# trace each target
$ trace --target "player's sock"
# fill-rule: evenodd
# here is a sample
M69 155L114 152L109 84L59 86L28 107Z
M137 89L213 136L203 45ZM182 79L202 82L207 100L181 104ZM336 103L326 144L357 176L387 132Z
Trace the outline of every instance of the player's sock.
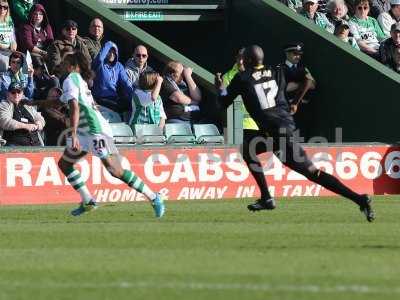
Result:
M266 200L272 198L269 192L269 190L266 182L264 173L263 172L259 172L255 170L253 170L254 166L249 166L249 169L255 180L260 190L261 195L261 199ZM262 170L262 168L261 164L258 163L253 161L251 164L252 165L256 164L255 168L258 170Z
M133 188L137 191L145 195L148 199L153 200L156 198L156 193L155 193L137 176L131 171L125 169L122 177L121 180L128 184L131 188Z
M335 193L347 198L351 200L360 206L362 195L359 194L353 191L347 187L342 183L335 177L323 171L319 170L314 178L309 178L311 179L315 182Z
M68 173L67 178L68 181L75 190L78 191L81 197L82 201L83 202L87 204L93 198L88 189L85 183L82 179L79 171L73 168L72 168L66 173Z

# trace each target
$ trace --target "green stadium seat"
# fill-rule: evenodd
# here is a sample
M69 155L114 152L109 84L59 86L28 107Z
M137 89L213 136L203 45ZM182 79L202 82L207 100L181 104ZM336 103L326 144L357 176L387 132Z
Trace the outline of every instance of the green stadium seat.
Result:
M192 132L191 127L189 124L166 124L165 127L165 135L167 139L167 143L170 144L193 144L197 141L196 140Z
M198 144L224 144L224 138L219 132L218 128L213 124L194 124L193 127L195 137Z
M133 144L136 142L136 138L135 138L130 126L125 123L110 123L114 138L114 142L117 144Z
M136 143L141 145L148 144L165 144L166 140L166 139L161 128L157 125L153 124L135 124L134 127L134 131L136 138Z

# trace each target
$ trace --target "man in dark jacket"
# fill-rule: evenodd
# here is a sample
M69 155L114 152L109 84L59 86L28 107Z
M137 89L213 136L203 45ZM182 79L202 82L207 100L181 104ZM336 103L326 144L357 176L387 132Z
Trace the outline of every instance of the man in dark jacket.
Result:
M80 52L88 59L89 63L91 62L91 58L87 47L85 43L84 44L84 39L78 36L78 25L75 21L71 20L67 20L62 27L62 34L61 38L54 41L50 46L48 50L47 64L50 74L57 75L60 79L62 76L60 69L60 65L64 56L71 53Z
M98 18L96 18L91 21L89 29L89 36L85 38L85 43L92 59L93 61L100 51L102 46L101 41L103 37L104 30L104 26L102 21Z
M393 54L395 49L400 47L400 23L394 23L391 28L390 35L391 37L382 42L379 49L379 60L384 64L390 67L393 65Z
M98 55L96 57L92 64L92 68L96 75L93 84L92 92L97 103L115 112L121 113L128 110L130 101L129 101L133 91L123 65L118 60L119 56L118 52L118 48L115 43L108 41L102 48Z

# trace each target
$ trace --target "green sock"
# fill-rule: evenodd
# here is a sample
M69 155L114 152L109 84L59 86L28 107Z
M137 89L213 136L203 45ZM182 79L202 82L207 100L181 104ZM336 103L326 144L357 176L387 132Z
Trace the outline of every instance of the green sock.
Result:
M156 194L137 176L131 171L125 169L122 177L121 180L128 184L128 186L145 195L149 200L153 200L156 198Z

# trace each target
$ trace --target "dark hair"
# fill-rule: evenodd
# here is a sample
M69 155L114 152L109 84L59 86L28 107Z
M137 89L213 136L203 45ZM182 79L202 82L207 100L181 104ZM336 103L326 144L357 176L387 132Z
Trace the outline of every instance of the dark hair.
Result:
M355 9L358 5L366 3L369 5L369 1L367 0L355 0L354 3L354 5Z
M9 57L9 64L11 61L11 59L20 59L21 61L21 67L24 62L24 54L20 52L16 51L13 51Z
M151 90L155 87L157 80L157 73L152 71L148 71L142 73L139 78L139 88L143 90Z
M94 74L92 70L91 71L90 65L86 57L80 52L76 52L76 53L66 55L64 59L64 63L68 65L68 64L72 66L79 66L80 70L80 73L83 79L87 82L94 78Z

